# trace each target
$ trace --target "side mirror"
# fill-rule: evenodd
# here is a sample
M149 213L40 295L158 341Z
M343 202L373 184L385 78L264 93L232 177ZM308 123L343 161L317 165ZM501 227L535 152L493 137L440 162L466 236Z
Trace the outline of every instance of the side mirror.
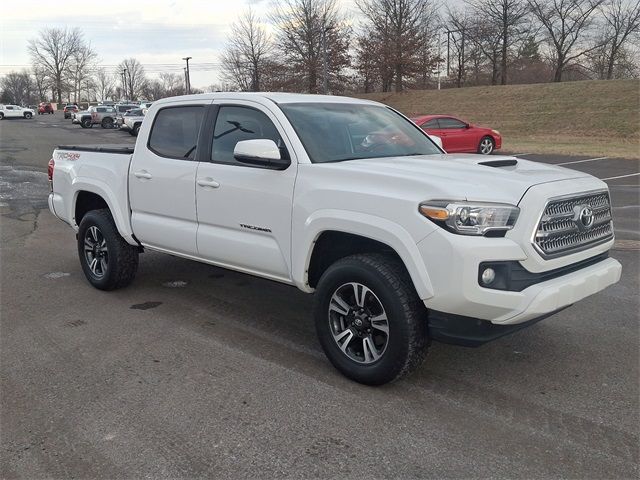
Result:
M441 149L444 150L443 147L442 139L438 136L432 135L428 135L431 140Z
M259 167L277 170L285 170L291 163L290 159L282 158L280 150L274 141L269 139L254 139L250 140L239 141L234 148L234 158L239 162Z

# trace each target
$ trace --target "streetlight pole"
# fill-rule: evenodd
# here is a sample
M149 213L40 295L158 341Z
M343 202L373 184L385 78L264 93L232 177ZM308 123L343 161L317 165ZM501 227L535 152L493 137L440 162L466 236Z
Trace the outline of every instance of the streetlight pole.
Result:
M186 57L182 58L182 59L186 61L186 86L187 94L191 94L190 81L189 64L189 60L193 58L189 56Z

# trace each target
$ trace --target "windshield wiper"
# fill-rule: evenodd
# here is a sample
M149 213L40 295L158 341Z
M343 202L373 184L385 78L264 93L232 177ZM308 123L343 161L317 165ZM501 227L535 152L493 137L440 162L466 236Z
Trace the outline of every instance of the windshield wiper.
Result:
M192 152L196 149L197 145L195 145L187 151L183 157L184 158L188 158Z

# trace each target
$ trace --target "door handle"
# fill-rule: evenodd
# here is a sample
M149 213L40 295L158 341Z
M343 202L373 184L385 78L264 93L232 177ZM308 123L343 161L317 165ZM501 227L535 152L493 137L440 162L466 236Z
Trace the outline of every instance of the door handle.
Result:
M134 172L134 174L137 178L146 179L151 179L152 177L152 175L145 170L140 170L142 171Z
M220 188L220 184L209 177L205 177L207 178L202 178L197 180L197 184L202 187Z

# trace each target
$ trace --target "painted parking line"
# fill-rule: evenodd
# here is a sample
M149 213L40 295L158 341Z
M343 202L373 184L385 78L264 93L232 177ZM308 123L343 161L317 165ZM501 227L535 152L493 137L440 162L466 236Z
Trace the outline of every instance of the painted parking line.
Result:
M596 157L598 158L593 158L580 160L565 162L555 164L559 166L581 163L596 161L609 159L608 158L610 157Z
M600 179L605 181L608 180L612 180L616 179L623 178L631 177L640 175L640 172L636 173L634 173L626 175L622 175Z

